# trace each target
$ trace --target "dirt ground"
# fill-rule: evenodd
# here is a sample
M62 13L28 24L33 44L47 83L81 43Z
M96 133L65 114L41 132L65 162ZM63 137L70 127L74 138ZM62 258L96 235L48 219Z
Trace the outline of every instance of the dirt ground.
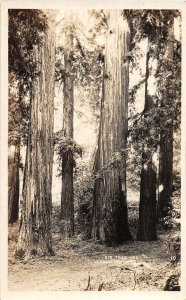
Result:
M43 290L72 291L82 291L86 289L88 285L88 280L90 275L90 290L98 290L102 285L102 290L163 290L166 280L170 275L179 273L179 265L175 266L169 261L170 257L165 248L163 237L159 241L147 243L141 242L135 242L126 244L116 248L108 248L88 242L75 243L75 240L70 240L66 246L60 242L58 245L58 253L54 258L34 259L26 263L20 262L11 262L9 265L9 290Z
M61 240L59 233L55 231L53 236L55 256L42 258L36 257L26 262L17 260L13 257L18 231L18 224L9 227L9 279L8 277L9 290L14 291L26 291L30 290L35 291L80 291L89 290L96 291L100 290L105 291L121 291L125 290L152 291L160 291L164 289L166 281L171 275L180 276L180 262L174 259L177 254L171 243L181 233L177 227L170 230L158 232L159 240L151 242L144 242L134 241L126 243L117 247L107 247L91 240L82 240L82 236L78 235L71 239ZM130 204L129 209L129 220L132 227L132 232L134 236L137 225L137 213L136 203Z

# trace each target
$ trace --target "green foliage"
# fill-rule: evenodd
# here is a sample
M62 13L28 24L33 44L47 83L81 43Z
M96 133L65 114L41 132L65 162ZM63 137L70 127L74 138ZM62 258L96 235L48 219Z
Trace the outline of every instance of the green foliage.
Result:
M61 166L61 162L63 158L63 154L67 153L69 157L73 162L75 168L76 164L75 159L78 157L82 157L83 153L83 151L82 147L75 142L72 138L66 137L66 136L63 130L59 130L61 131L56 132L54 136L54 141L55 149L56 153L58 156L59 165ZM59 174L57 175L61 176L62 172L61 167L58 168Z
M154 108L148 112L135 115L130 121L129 133L131 138L130 142L132 143L135 148L140 146L140 148L144 147L145 146L152 149L156 150L159 139L159 134L163 128L165 124L161 124L162 120L160 120L160 109Z
M72 154L76 154L81 157L82 157L83 151L82 147L79 145L72 139L68 137L66 137L63 130L61 130L55 133L54 141L54 145L57 147L55 148L58 155L62 156L62 154L69 151L70 150L74 153Z
M168 36L169 28L173 18L181 14L176 10L152 10L123 10L123 15L124 19L127 19L130 27L131 35L131 39L129 57L130 63L131 61L132 68L139 69L139 58L142 57L140 53L139 43L146 38L148 38L151 45L151 57L157 58L159 49L162 46L161 43L167 40Z
M20 143L26 144L28 131L29 111L29 105L31 94L32 82L37 75L36 69L37 65L33 58L33 47L40 44L47 28L47 18L45 13L41 10L21 9L11 9L8 11L9 15L8 42L9 77L9 110L8 114L9 128L9 145Z
M93 192L94 188L94 179L92 175L90 173L88 166L83 163L78 163L75 169L74 176L74 182L75 182L74 186L75 208L75 212L77 217L76 220L77 224L78 232L83 234L84 239L86 239L90 238L90 235L92 216Z
M97 44L96 37L100 32L94 33L95 25L90 28L88 33L85 33L87 30L78 18L73 17L72 20L67 19L65 23L65 31L73 36L73 46L69 48L67 41L61 41L56 50L56 60L55 69L56 81L61 85L64 81L65 77L70 76L74 81L77 88L78 85L78 93L77 97L83 104L85 101L89 103L96 118L99 118L100 102L102 90L103 68L104 61L103 48ZM71 68L69 75L64 64L64 54L71 63ZM61 26L63 26L63 21L61 21ZM79 91L83 91L83 97L81 92Z
M20 144L21 141L25 146L26 143L28 131L28 120L29 106L26 100L24 99L20 100L20 97L18 92L16 76L12 74L9 74L9 97L8 124L8 142L9 146L12 145Z
M167 278L166 284L164 288L164 291L180 291L179 278L180 276L177 274L169 276L168 280Z
M143 38L149 36L147 37L151 40L149 41L155 43L157 42L157 36L159 40L160 39L166 39L167 37L168 32L171 18L176 17L180 15L180 12L177 10L151 10L145 9L147 10L124 10L123 13L123 17L127 19L129 23L131 28L132 38L132 45L134 46L136 42L138 42Z
M160 141L159 139L160 134L165 137L171 125L176 130L180 128L181 114L181 44L170 35L173 18L180 15L178 11L160 10L124 10L124 17L128 19L132 30L132 47L131 54L134 50L144 38L148 38L150 47L149 48L150 60L156 62L156 67L154 67L154 74L156 81L156 93L152 96L150 96L155 106L150 111L146 112L136 113L136 100L138 91L143 85L147 79L145 74L141 74L141 78L137 84L132 87L129 94L129 109L130 113L129 124L129 136L128 140L129 148L129 156L134 156L139 154L142 148L145 148L149 153L149 158L156 151ZM138 61L136 64L136 57L138 60L138 56L134 55L131 62L131 72L135 73L138 67ZM174 51L174 56L170 57L173 54L165 55L168 50L173 45ZM137 161L134 166L134 170L137 166ZM132 146L133 154L130 150ZM149 71L151 67L149 63Z
M160 49L157 72L156 73L157 83L158 95L160 106L159 110L161 115L165 114L164 115L164 128L173 119L173 125L175 129L179 129L181 121L181 46L180 42L174 41L174 55L171 60L168 56L166 59L163 55L165 51L166 45L164 43L164 48Z
M102 86L103 70L103 61L98 59L100 54L99 50L95 51L90 51L86 49L86 48L82 46L84 55L83 56L77 45L75 45L68 54L68 59L71 60L71 71L69 75L63 63L63 56L66 50L61 47L57 48L56 55L56 66L55 64L56 81L60 82L60 84L63 82L66 76L71 76L75 81L76 86L78 86L78 96L81 102L88 101L92 109L92 110L96 117L100 117L98 112L100 105L100 91ZM80 90L83 90L84 97L80 94Z
M165 208L166 212L165 210L167 216L163 218L160 219L159 223L159 227L164 229L168 231L172 229L180 229L180 218L181 216L180 209L176 209L172 203L177 197L179 197L180 200L180 195L178 196L177 193L173 193L174 196L172 198L168 207Z
M131 142L131 140L128 140L128 148L127 163L126 167L127 175L127 186L133 190L135 190L134 191L139 189L140 181L141 165L142 167L141 161L142 163L142 147L136 149Z
M71 68L71 72L72 73L68 74L63 63L63 56L66 51L64 47L63 49L61 46L57 48L56 53L56 81L63 81L66 75L67 76L72 76L75 80L80 81L83 86L94 83L98 81L102 78L102 63L99 59L98 61L99 52L97 51L89 51L81 45L82 52L77 44L68 52L68 58L71 62L72 67Z
M9 72L13 72L17 74L17 76L21 82L22 93L29 87L35 75L36 64L33 59L32 54L34 45L38 45L41 43L44 33L47 28L47 22L46 15L43 11L39 10L25 9L9 9L9 23L8 40L9 46L8 50L9 68Z
M131 104L135 103L135 99L138 91L145 82L146 79L144 77L140 82L133 86L132 89L129 90L129 103ZM133 66L134 68L134 65Z
M108 16L108 15L107 11L102 9L98 10L92 9L93 10L89 10L89 14L95 19L95 23L94 28L91 28L90 31L94 38L97 34L101 35L106 33L105 32L108 28L107 20Z

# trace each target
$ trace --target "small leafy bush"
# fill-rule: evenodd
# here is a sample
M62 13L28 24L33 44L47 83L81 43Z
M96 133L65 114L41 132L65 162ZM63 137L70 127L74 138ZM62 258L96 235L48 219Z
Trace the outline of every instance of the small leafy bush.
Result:
M89 168L83 165L81 165L76 168L75 173L75 185L74 189L75 199L75 214L76 218L75 219L76 223L77 233L82 233L84 239L86 239L90 238L91 222L92 210L93 198L93 194L94 180L90 173ZM77 178L76 174L78 174Z

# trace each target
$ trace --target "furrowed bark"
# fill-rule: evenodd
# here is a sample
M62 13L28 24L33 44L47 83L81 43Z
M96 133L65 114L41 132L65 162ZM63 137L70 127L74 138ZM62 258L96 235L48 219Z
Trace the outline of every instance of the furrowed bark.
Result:
M9 148L14 148L14 150L9 153L8 160L8 221L9 223L13 223L17 221L18 220L19 212L19 176L20 156L20 145L17 145L13 146L13 145Z
M121 243L131 238L128 225L128 218L126 192L126 155L127 129L128 96L129 74L129 64L126 57L129 51L130 35L129 28L127 22L122 19L122 11L118 10L110 10L108 13L109 16L107 20L108 27L106 39L105 54L104 82L103 87L103 98L101 112L100 129L97 153L95 163L95 168L94 172L97 176L95 181L94 192L93 210L92 233L92 237L109 244L114 244ZM115 166L110 164L113 155L122 154L121 158Z
M157 221L156 214L156 167L153 161L151 149L147 149L149 148L144 145L142 155L142 167L141 174L140 193L139 214L138 229L137 236L137 240L146 241L157 240L156 229L156 225ZM145 99L144 118L153 107L154 105L152 98L148 94L148 89L149 67L149 50L148 48L146 59L146 71L145 94Z
M158 218L161 219L167 216L172 204L171 203L171 199L173 187L173 132L174 134L173 125L173 120L166 126L165 130L161 132L160 136L160 140L159 163L159 179L158 202ZM174 57L174 45L172 41L174 37L174 31L173 27L174 23L173 19L172 19L169 26L169 34L165 51L165 59L173 61ZM165 93L163 101L168 102L170 101L166 93ZM169 83L165 81L165 86ZM165 103L161 103L162 108ZM165 72L166 74L166 69ZM171 107L171 102L170 105Z
M52 198L51 193L52 179L53 145L53 122L54 100L54 84L55 80L54 76L55 66L55 42L54 25L52 21L49 21L49 27L43 38L41 45L34 47L33 51L34 55L34 59L37 66L37 77L33 79L31 100L30 107L30 116L26 159L23 186L23 201L20 227L19 240L17 245L16 254L26 259L31 255L37 254L40 255L53 255L52 245L51 222L51 204Z
M62 182L61 205L61 232L63 237L70 237L74 235L74 202L73 179L73 169L74 165L73 158L73 151L69 147L64 154L63 152L62 161ZM73 122L74 100L74 81L72 73L72 64L70 55L70 51L72 51L73 45L73 33L66 33L66 41L68 50L64 56L64 61L66 73L64 80L63 89L63 129L65 137L69 139L73 140Z

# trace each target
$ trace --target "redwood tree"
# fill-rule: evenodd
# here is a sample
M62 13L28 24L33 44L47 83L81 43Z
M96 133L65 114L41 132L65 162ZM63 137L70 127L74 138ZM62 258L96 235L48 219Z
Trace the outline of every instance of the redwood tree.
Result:
M20 158L21 160L20 151L20 145L21 137L23 132L22 130L22 126L24 123L23 115L22 115L20 107L21 107L18 95L18 89L15 78L16 77L9 73L9 108L8 121L9 125L8 146L9 146L8 151L8 223L13 223L18 220L19 210L19 192L20 188L19 183L19 178Z
M26 259L32 254L45 255L49 255L53 254L52 247L51 222L51 198L52 176L53 148L53 120L54 98L54 84L55 80L54 76L55 62L55 41L54 24L48 16L48 27L40 45L33 47L33 55L36 68L34 78L32 84L29 121L29 127L26 158L24 179L23 186L23 200L21 220L20 226L19 239L16 250L17 254L22 256Z
M141 180L140 195L140 205L139 222L137 238L143 240L149 240L156 239L156 232L155 228L156 222L156 169L153 163L152 156L155 148L160 144L159 189L159 193L158 209L159 215L163 215L164 207L168 207L172 190L173 149L173 129L174 119L179 118L179 92L179 72L175 71L177 69L171 57L173 46L175 43L172 33L173 27L172 21L175 16L179 16L179 12L175 10L129 10L128 14L130 18L133 35L133 44L137 43L145 37L148 38L151 45L150 54L152 58L157 60L157 68L155 76L157 84L157 92L153 98L149 97L148 92L148 60L149 53L147 53L146 75L145 98L145 108L143 113L134 121L137 131L138 139L134 133L135 140L141 145L141 137L146 139L146 143L143 147ZM153 99L158 103L154 108ZM168 54L169 58L165 58Z
M39 44L41 38L41 34L46 29L45 14L42 10L17 9L9 9L8 12L8 69L9 92L8 99L8 144L9 148L8 167L8 183L9 187L8 198L8 218L9 224L18 220L19 202L19 169L22 164L20 155L21 147L26 144L28 133L28 116L29 106L26 99L29 97L31 83L34 77L35 71L35 64L33 61L32 50L34 45Z
M108 26L106 35L105 56L103 95L101 111L100 128L98 145L94 171L95 177L93 209L92 232L92 237L100 240L109 244L121 243L132 238L129 230L128 223L126 191L126 154L127 128L128 95L129 75L129 65L127 57L129 51L130 35L129 27L126 20L124 22L121 10L111 10L106 12L108 16L107 21Z
M148 241L157 239L156 232L156 222L157 224L156 215L156 167L153 161L153 153L152 149L148 147L149 146L144 143L142 153L142 168L141 173L140 192L139 215L138 229L137 236L137 240ZM145 101L144 114L144 118L146 118L151 110L154 106L153 99L148 93L149 66L149 57L150 59L149 48L146 55L146 70L145 93ZM146 139L151 138L147 133Z
M8 162L8 221L9 223L13 223L17 221L18 220L19 210L19 177L20 157L20 144L12 146L9 149Z
M165 91L163 92L160 106L163 110L168 105L167 117L169 120L168 124L161 131L160 135L159 166L159 179L158 202L158 217L161 218L168 216L169 207L171 207L171 199L173 187L173 121L173 114L170 115L168 112L171 112L171 109L170 109L175 101L172 96L172 93L170 93L170 78L167 78L167 73L173 70L174 50L174 16L172 13L168 30L168 36L166 42L164 46L164 57L163 55L165 71L164 69L165 78L164 81Z
M61 230L62 236L66 236L71 237L74 233L74 207L73 174L74 162L73 155L73 151L72 147L66 147L62 154L62 182L61 205ZM66 50L64 54L64 66L66 71L64 76L63 87L63 129L64 137L68 140L73 140L73 123L74 101L74 81L72 71L72 64L71 55L73 47L73 34L71 29L67 29L66 34Z

